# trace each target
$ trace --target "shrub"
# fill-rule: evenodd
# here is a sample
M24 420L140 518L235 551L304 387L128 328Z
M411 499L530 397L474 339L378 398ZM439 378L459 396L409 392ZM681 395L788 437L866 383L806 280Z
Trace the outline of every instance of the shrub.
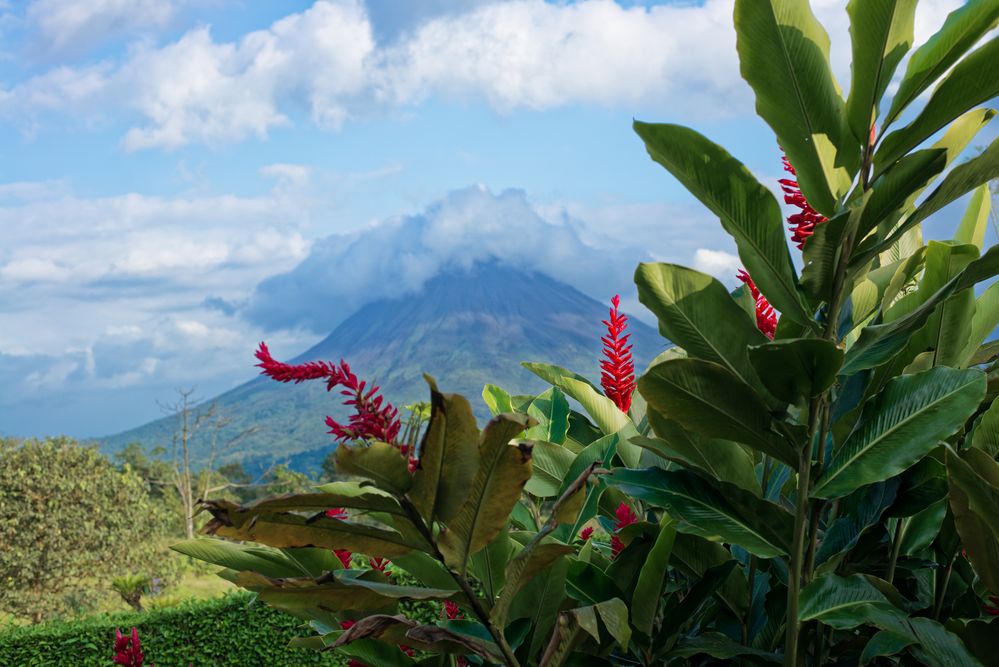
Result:
M211 601L191 601L174 608L141 613L107 615L66 622L57 621L0 633L0 664L22 667L52 667L66 665L77 667L111 667L115 629L137 627L147 664L159 667L208 667L214 665L285 667L303 667L309 665L341 666L345 663L331 655L288 647L288 641L301 631L295 629L301 622L290 616L263 605L252 604L253 595L235 594Z

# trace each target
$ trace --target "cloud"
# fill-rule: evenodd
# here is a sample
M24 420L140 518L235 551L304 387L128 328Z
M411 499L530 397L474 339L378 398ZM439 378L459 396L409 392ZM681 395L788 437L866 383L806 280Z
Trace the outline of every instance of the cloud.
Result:
M736 273L743 266L739 256L728 252L703 248L698 248L694 256L693 267L700 271L714 275L726 283L734 283Z
M36 32L36 48L51 56L67 56L78 55L89 50L110 38L130 34L143 29L159 28L168 24L173 17L179 3L173 0L74 0L34 0L28 4L25 13L25 21Z

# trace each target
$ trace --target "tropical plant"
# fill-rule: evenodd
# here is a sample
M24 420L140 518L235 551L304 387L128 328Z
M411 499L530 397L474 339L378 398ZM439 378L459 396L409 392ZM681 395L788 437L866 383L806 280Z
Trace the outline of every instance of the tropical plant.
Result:
M952 13L937 33L910 55L890 104L882 99L913 42L914 0L849 3L854 77L845 100L828 66L829 39L804 0L736 0L735 23L742 71L784 154L789 177L781 182L794 244L803 251L800 275L789 249L779 202L739 161L693 129L635 122L649 153L712 211L735 241L745 270L735 293L711 276L673 264L641 264L636 273L639 300L657 316L662 334L672 342L636 383L618 301L610 311L600 387L574 372L542 363L524 365L554 386L539 396L514 396L489 384L482 394L494 417L481 432L464 397L441 393L430 378L431 416L418 448L399 440L398 414L343 363L280 364L261 346L262 371L281 382L323 380L346 395L357 413L346 426L331 421L338 473L358 478L321 486L316 493L271 498L246 506L212 500L206 533L237 541L191 540L174 548L226 568L222 575L306 620L317 633L299 644L340 650L359 664L654 665L735 661L740 663L984 665L999 649L991 605L999 591L999 391L999 344L985 341L999 323L999 286L977 290L999 272L999 248L985 246L990 180L999 176L999 140L965 163L955 161L996 112L977 106L999 95L999 38L975 47L998 23L999 0L973 0ZM920 223L969 192L971 201L952 240L923 242ZM442 604L440 623L417 622L397 613L400 600ZM402 585L384 576L384 558L421 585Z

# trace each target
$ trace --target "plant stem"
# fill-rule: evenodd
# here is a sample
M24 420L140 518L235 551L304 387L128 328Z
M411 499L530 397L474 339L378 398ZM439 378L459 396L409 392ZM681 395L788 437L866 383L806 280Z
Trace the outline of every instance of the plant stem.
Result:
M886 576L886 580L889 584L893 583L897 562L900 552L905 520L904 518L898 518L893 538L893 545L888 568Z
M936 592L936 599L933 610L933 619L938 621L940 615L951 576L957 555L956 551L949 560L943 575L942 580Z
M798 615L798 606L804 560L805 543L809 505L810 476L812 460L811 453L819 423L818 414L820 406L820 398L815 398L810 401L809 414L809 440L799 451L798 477L794 531L789 567L786 630L785 667L797 667L798 661L800 626Z
M424 538L433 549L433 555L444 567L465 595L473 612L478 619L487 629L502 653L505 664L509 667L521 667L512 648L506 640L501 629L496 628L490 620L489 614L483 607L477 595L465 577L447 565L446 561L435 540L431 529L423 519L419 512L408 499L403 496L397 498L406 510L410 520Z

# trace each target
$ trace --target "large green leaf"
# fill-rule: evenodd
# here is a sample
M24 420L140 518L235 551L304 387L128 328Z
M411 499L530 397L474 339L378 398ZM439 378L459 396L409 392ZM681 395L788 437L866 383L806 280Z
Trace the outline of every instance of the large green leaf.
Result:
M745 656L756 661L781 664L782 660L780 656L774 653L741 645L720 632L705 632L694 636L681 638L667 656L671 658L688 658L699 655L707 655L711 657L733 663L733 659Z
M668 460L677 462L688 468L696 468L721 481L732 483L760 495L760 485L755 474L753 457L744 447L734 442L717 439L705 440L686 430L675 421L663 417L656 411L650 411L650 424L659 438L637 437L633 442Z
M616 405L591 383L582 376L557 366L541 363L524 362L522 365L536 375L553 385L578 402L601 430L606 435L623 432L624 439L619 448L619 454L628 466L637 466L641 450L624 441L637 434L634 424L627 414L623 413Z
M737 304L723 285L711 276L682 266L662 263L642 263L635 272L639 300L658 317L660 333L685 350L688 356L718 363L726 367L737 377L747 384L755 385L756 375L748 359L747 347L764 343L768 339L758 329L754 320Z
M718 216L724 228L735 240L740 258L756 284L773 306L790 319L802 324L811 324L811 319L797 288L797 280L786 242L780 208L772 193L757 181L745 166L720 147L695 131L679 125L636 123L633 127L645 143L650 156L669 171L696 197Z
M749 349L750 360L767 389L776 397L793 404L821 393L833 385L843 361L844 350L831 341L813 338L779 339Z
M916 151L903 157L889 170L875 179L871 186L871 196L861 215L858 231L858 238L863 238L878 226L887 227L881 236L886 236L892 229L902 213L906 212L914 199L920 193L943 171L947 164L947 151L942 148L932 148Z
M825 216L833 215L837 201L847 192L859 162L859 144L847 127L844 102L829 66L829 38L807 3L796 0L737 0L735 6L735 23L741 74L755 92L757 113L769 124L794 167L803 193L814 208Z
M505 582L495 603L490 612L490 620L499 627L504 627L507 623L511 606L517 594L538 574L552 566L555 561L565 555L575 551L574 547L556 542L530 544L508 562L505 572Z
M879 625L904 626L907 619L904 613L890 601L883 591L888 586L887 582L880 582L867 575L857 574L846 577L830 574L815 579L801 590L799 601L799 617L802 622L816 620L837 629L848 629L877 620Z
M972 361L978 348L983 344L999 324L999 283L992 283L975 301L974 312L969 327L967 345L959 356L959 365L966 366Z
M908 620L909 631L915 640L909 650L918 663L931 667L953 667L959 665L963 667L984 667L982 663L972 654L958 636L948 630L941 624L931 619L923 617L913 617Z
M498 386L491 384L486 384L483 389L482 397L493 416L497 416L503 413L515 411L512 403L510 394Z
M950 477L950 489L949 502L954 518L955 527L968 557L988 590L992 591L999 590L999 537L979 514L971 509L969 497L962 486L962 480L968 478L968 469L956 470L960 463L954 460L958 458L954 452L948 450L947 457L948 468L953 471ZM979 449L969 449L961 457L971 470L994 488L999 488L999 466L993 457ZM976 487L983 486L975 479Z
M944 302L954 294L971 287L999 273L999 246L993 246L980 258L972 262L916 308L898 319L864 327L856 343L848 350L841 373L846 375L877 366L889 360L909 344L911 338L930 318Z
M213 500L213 504L230 507L239 512L252 514L276 512L316 512L334 508L353 508L362 509L372 512L382 512L402 515L404 512L395 498L367 482L360 483L355 481L339 481L317 486L318 493L288 494L270 497L239 508L234 504Z
M940 30L915 51L910 59L904 76L894 97L885 121L891 123L906 106L949 70L954 63L994 26L999 15L999 4L992 0L970 0L949 15Z
M563 393L558 387L552 387L541 394L534 400L528 410L528 415L535 419L538 423L529 429L526 438L534 440L541 440L561 445L565 441L569 426L570 406Z
M968 511L974 513L988 529L992 531L994 538L999 538L999 484L994 481L999 477L998 464L981 450L967 450L968 462L950 451L947 452L947 465L950 487L959 489L963 496L962 500L966 500ZM969 462L974 462L975 468Z
M633 497L666 508L671 516L681 520L676 525L676 531L694 534L713 540L736 544L750 552L765 558L786 554L790 548L793 526L793 516L782 508L740 488L723 482L709 482L695 473L685 470L671 471L652 468L643 470L617 469L607 480Z
M984 249L984 240L991 208L991 193L988 184L983 184L975 189L955 235L955 240L961 243L975 244L980 249Z
M971 440L971 445L986 452L991 458L999 457L999 399L994 399L990 404L975 427Z
M818 479L811 495L818 498L834 498L843 496L865 485L887 479L903 471L931 451L942 440L954 433L972 415L985 394L985 374L977 370L959 370L940 367L919 373L897 377L890 381L885 388L865 404L858 425L843 444L834 453L826 469Z
M558 559L545 571L544 576L532 578L513 600L508 617L512 620L527 618L530 624L531 634L519 652L526 650L526 655L536 657L542 648L549 641L553 627L561 605L565 599L565 581L569 563L567 558ZM531 660L522 660L524 664Z
M412 487L408 495L413 504L427 522L436 517L446 521L452 517L460 510L469 490L467 481L474 475L479 461L478 445L479 431L469 402L462 396L455 394L442 394L432 378L425 376L431 390L431 416L419 449L419 465L413 475Z
M233 570L255 572L270 577L287 577L305 574L280 550L263 547L238 544L229 541L201 538L181 541L170 546L172 550L199 560Z
M912 46L916 0L885 0L878 2L870 2L863 0L851 0L846 8L850 18L850 28L853 54L851 87L846 106L847 117L851 129L858 142L866 145L871 126L875 119L881 99L900 61Z
M730 561L735 558L721 545L692 534L678 533L675 538L671 555L670 564L691 579L701 578L709 569ZM737 568L731 572L726 582L718 591L718 595L739 618L743 617L748 609L749 603L747 580L741 569Z
M890 507L895 499L899 484L897 478L886 482L870 485L845 498L841 504L839 512L834 522L827 526L816 554L816 563L820 565L837 555L853 548L859 541L864 532L873 526L878 525L884 512Z
M999 94L999 74L993 64L999 59L999 39L994 38L959 62L933 93L926 105L915 119L906 126L891 133L884 138L876 155L878 165L888 165L893 163L961 114Z
M386 491L399 494L404 493L412 486L412 476L408 471L407 460L399 448L389 443L377 441L370 443L352 443L338 446L335 452L336 467L339 472L360 476L372 480L377 486ZM330 504L325 507L335 507L343 505Z
M467 500L455 518L447 523L447 530L441 533L440 542L450 565L464 573L468 558L486 546L506 525L511 512L532 472L532 446L522 441L511 445L509 441L526 427L526 417L506 414L492 420L483 432L479 468L470 484L468 478L457 480L468 488Z
M525 487L526 491L541 498L549 498L557 495L570 468L577 457L572 451L563 446L543 441L534 441L533 458L534 459L532 476Z
M705 437L731 440L742 443L792 466L797 458L793 448L771 430L773 419L767 406L751 387L745 384L725 368L715 363L698 359L675 359L655 366L639 380L639 389L652 409L681 424L684 428Z
M664 515L660 523L659 533L639 573L638 581L631 599L631 621L636 628L651 637L653 632L653 625L663 593L663 589L669 569L668 565L676 534L672 519L668 515Z

